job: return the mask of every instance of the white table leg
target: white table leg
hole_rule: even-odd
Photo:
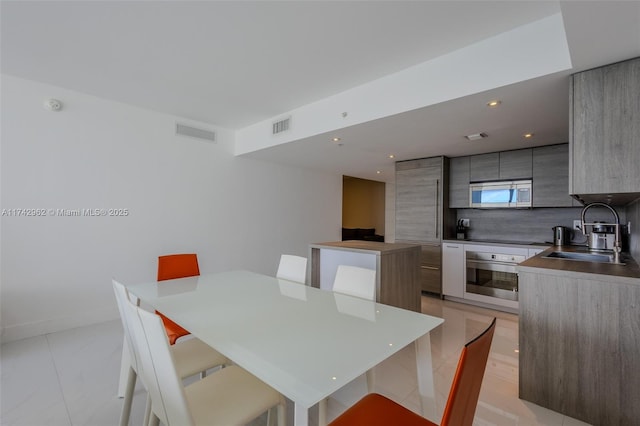
[[[294,408],[294,426],[308,426],[308,408],[301,407],[299,404],[295,403]]]
[[[436,406],[434,378],[433,372],[430,339],[430,334],[427,334],[415,341],[416,353],[416,362],[418,378],[418,388],[420,399],[422,414],[424,417],[432,419],[436,417]]]
[[[326,398],[319,401],[318,406],[318,425],[321,426],[326,426],[327,424],[327,413],[328,399]]]

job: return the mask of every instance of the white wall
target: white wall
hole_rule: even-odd
[[[11,216],[11,210],[6,210],[1,221],[1,322],[3,342],[115,318],[117,314],[111,284],[111,276],[127,283],[155,280],[158,255],[179,252],[198,252],[201,273],[243,268],[274,275],[282,252],[306,256],[308,243],[340,239],[342,177],[234,157],[232,132],[43,84],[2,75],[1,209],[41,209],[48,210],[45,217]],[[48,209],[127,209],[127,217],[61,217]],[[175,135],[176,121],[217,131],[217,144]],[[51,96],[64,102],[64,110],[54,113],[43,108],[43,101]]]

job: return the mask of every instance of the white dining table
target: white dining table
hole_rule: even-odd
[[[294,425],[299,426],[308,425],[308,410],[313,406],[407,345],[426,335],[443,322],[443,319],[320,289],[248,271],[239,270],[157,282],[151,282],[127,286],[130,292],[180,325],[197,337],[278,391],[295,404]]]

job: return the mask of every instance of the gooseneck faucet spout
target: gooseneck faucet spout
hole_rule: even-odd
[[[584,206],[581,213],[581,220],[582,232],[586,234],[586,226],[590,226],[597,225],[594,223],[585,223],[585,215],[586,211],[592,207],[597,206],[604,207],[610,210],[613,215],[615,220],[615,224],[603,224],[606,225],[612,225],[615,227],[614,242],[613,247],[614,259],[614,263],[621,263],[620,259],[621,247],[621,238],[620,221],[619,216],[617,212],[614,208],[607,204],[600,202],[594,202]]]

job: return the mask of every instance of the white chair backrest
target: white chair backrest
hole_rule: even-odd
[[[148,395],[151,400],[151,408],[153,412],[160,420],[163,424],[168,424],[167,419],[165,405],[158,384],[145,333],[138,313],[141,309],[129,302],[124,305],[124,310],[131,333],[134,350],[138,355],[139,359],[138,377],[140,377],[148,392]]]
[[[333,291],[340,293],[354,296],[370,300],[375,300],[376,280],[376,271],[355,266],[339,265],[337,269],[336,275],[333,286]]]
[[[130,303],[127,289],[124,285],[113,279],[112,283],[124,331],[125,339],[125,343],[128,347],[128,351],[129,353],[131,366],[137,374],[139,363],[139,356],[133,344],[132,337],[132,333],[124,309],[126,304]]]
[[[187,407],[184,391],[173,362],[173,358],[169,348],[169,343],[160,317],[155,314],[144,311],[129,301],[124,305],[124,310],[131,333],[132,343],[139,358],[139,367],[138,374],[145,386],[151,399],[151,408],[153,412],[164,425],[193,425],[193,421]],[[147,318],[149,334],[143,325],[143,318]],[[158,345],[158,340],[165,345],[163,350],[163,344]],[[159,354],[152,353],[159,349]],[[155,326],[159,330],[152,330]],[[154,345],[149,345],[151,340]]]
[[[307,258],[293,255],[282,254],[281,257],[276,277],[300,283],[305,284],[306,280]]]
[[[162,406],[162,411],[152,409],[163,424],[186,426],[194,425],[194,421],[191,415],[182,383],[175,366],[175,362],[161,318],[156,314],[137,308],[137,313],[147,341],[141,357],[144,370],[148,363],[155,374],[154,393],[150,392],[153,408],[156,404],[156,399]]]

